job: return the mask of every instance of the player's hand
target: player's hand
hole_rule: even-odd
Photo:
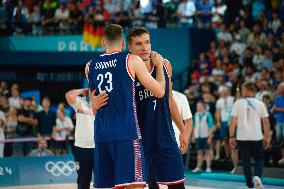
[[[230,138],[229,143],[231,148],[234,149],[236,148],[236,142],[235,138]]]
[[[106,91],[102,91],[97,97],[95,94],[96,91],[94,90],[91,94],[90,100],[91,102],[91,106],[94,112],[95,111],[96,111],[100,109],[101,107],[105,106],[108,102],[108,93],[107,95]]]
[[[187,150],[188,146],[188,137],[187,137],[185,132],[181,132],[179,137],[180,141],[180,150],[182,154],[185,154]]]
[[[269,147],[270,143],[270,138],[268,137],[264,137],[263,140],[263,145],[265,150]]]
[[[87,88],[83,89],[82,90],[82,94],[83,96],[87,96],[89,93],[89,89]]]
[[[154,65],[154,66],[158,67],[156,66],[163,66],[164,59],[163,58],[161,55],[154,51],[152,51],[151,54],[151,58]]]

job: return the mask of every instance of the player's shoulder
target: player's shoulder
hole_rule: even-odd
[[[165,65],[167,69],[171,69],[171,64],[169,60],[168,59],[164,59],[163,63],[164,65],[164,67]]]
[[[127,58],[128,56],[128,63],[135,63],[139,61],[143,61],[142,60],[139,56],[132,54],[128,53]]]

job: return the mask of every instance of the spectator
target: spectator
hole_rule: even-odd
[[[213,5],[208,1],[210,0],[203,0],[197,7],[197,12],[196,10],[197,18],[197,24],[198,28],[209,28],[211,22],[212,10]]]
[[[262,101],[264,96],[266,95],[270,95],[269,90],[269,86],[267,82],[268,81],[263,80],[265,81],[262,81],[258,84],[256,85],[259,87],[259,91],[256,93],[255,98],[258,100]]]
[[[70,24],[71,33],[76,33],[74,34],[80,33],[82,32],[83,20],[83,15],[82,13],[78,8],[75,3],[71,3],[70,5],[69,14],[70,14],[68,20],[69,26]]]
[[[55,29],[54,14],[56,7],[56,2],[52,2],[49,0],[45,0],[43,4],[41,18],[41,23],[43,27],[45,33],[52,33],[54,30]]]
[[[50,100],[48,97],[44,97],[42,101],[43,110],[39,112],[37,116],[38,122],[37,133],[38,137],[51,137],[53,130],[53,129],[56,125],[56,117],[55,113],[50,110]]]
[[[254,53],[252,61],[258,70],[262,69],[261,68],[261,63],[264,59],[264,51],[262,47],[260,46],[258,46],[255,53]]]
[[[55,22],[61,33],[63,32],[64,33],[68,32],[69,28],[68,20],[69,14],[69,9],[68,11],[67,7],[65,3],[60,3],[59,6],[60,7],[56,9],[55,14],[55,18],[54,16]]]
[[[220,133],[221,141],[217,141],[216,145],[219,145],[215,148],[218,149],[220,149],[221,142],[224,142],[224,146],[226,158],[229,159],[230,157],[229,138],[229,122],[228,124],[230,114],[231,112],[234,101],[234,97],[232,96],[231,96],[229,88],[225,87],[220,92],[220,98],[217,100],[216,105],[216,122],[217,128],[218,128]],[[216,153],[215,159],[218,160],[220,157],[220,151],[217,150]],[[218,130],[216,131],[217,133],[218,131]]]
[[[280,143],[281,153],[281,159],[277,162],[281,165],[284,165],[284,82],[283,82],[281,83],[280,83],[277,90],[278,94],[275,99],[273,108],[271,110],[273,114],[274,112],[274,116],[276,120],[276,124],[275,128],[276,132],[276,138],[279,143]]]
[[[56,141],[55,154],[66,154],[67,150],[67,143],[68,137],[72,136],[71,135],[71,133],[74,129],[74,126],[70,117],[66,116],[64,112],[63,111],[59,109],[57,112],[56,127],[54,127],[53,132],[53,134],[56,140],[60,140],[61,141]]]
[[[238,32],[241,38],[241,41],[245,43],[247,42],[247,39],[250,33],[250,30],[246,27],[246,23],[245,20],[241,20],[240,23],[240,28]]]
[[[9,112],[7,116],[6,128],[5,130],[6,138],[15,138],[17,137],[16,130],[18,124],[17,117],[17,109],[15,107],[11,107]],[[5,143],[5,156],[12,156],[15,152],[15,144],[13,143]]]
[[[38,5],[34,5],[33,7],[33,11],[30,16],[29,19],[30,24],[32,28],[32,34],[35,35],[40,35],[42,34],[41,17],[40,10],[40,6]]]
[[[10,94],[10,90],[9,92],[8,86],[6,81],[1,81],[0,84],[0,96],[4,95],[4,96],[8,97]]]
[[[4,140],[5,138],[4,132],[6,125],[6,119],[4,114],[1,110],[0,113],[0,140]],[[4,147],[5,143],[4,142],[0,142],[0,158],[3,158],[4,156]]]
[[[17,113],[18,124],[16,130],[17,136],[20,137],[33,137],[35,136],[34,132],[36,127],[38,123],[38,121],[36,118],[36,112],[31,109],[32,105],[32,100],[31,98],[27,98],[24,100],[24,104],[23,108],[19,109]],[[33,147],[33,142],[25,142],[21,143],[18,143],[16,144],[17,148],[16,153],[17,151],[17,155],[25,155],[25,156],[29,154]]]
[[[19,109],[21,108],[20,97],[18,88],[14,87],[15,88],[11,88],[11,92],[12,96],[8,99],[10,106],[15,107],[18,109]]]
[[[8,100],[6,96],[1,96],[0,94],[0,111],[3,111],[6,115],[8,113],[10,109],[10,105]]]
[[[241,56],[246,48],[246,44],[242,42],[241,43],[241,39],[240,35],[235,32],[234,35],[234,40],[230,48],[230,52],[233,53],[233,52],[237,54],[239,56]]]
[[[41,157],[48,156],[53,156],[53,153],[49,150],[47,149],[48,145],[47,147],[47,142],[45,138],[41,137],[39,137],[38,140],[38,148],[34,150],[32,150],[30,154],[28,155],[32,157],[33,156]]]
[[[233,39],[231,33],[227,31],[226,26],[225,24],[222,24],[220,28],[221,30],[217,35],[217,39],[219,40],[223,40],[225,42],[231,42]]]
[[[257,19],[259,16],[261,12],[262,14],[265,10],[265,7],[261,0],[254,0],[253,4],[252,5],[252,16],[254,20],[258,20]]]
[[[257,74],[256,74],[253,66],[248,66],[250,65],[246,66],[245,66],[243,71],[244,79],[246,82],[251,82],[255,83],[257,79]]]
[[[223,4],[222,0],[216,0],[216,4],[215,5],[212,9],[212,22],[224,23],[223,22],[225,13],[227,9],[227,6],[224,4]]]
[[[271,69],[272,65],[272,59],[273,57],[272,50],[268,48],[266,49],[265,50],[264,58],[261,63],[261,68],[264,68]]]
[[[264,46],[267,42],[267,38],[264,33],[261,33],[260,29],[260,25],[256,24],[253,27],[252,31],[249,35],[247,41],[248,46],[252,47],[254,49],[258,47],[259,46]]]
[[[142,13],[140,9],[139,8],[139,2],[134,2],[136,1],[132,2],[130,10],[129,15],[132,25],[133,26],[142,25],[143,23],[143,18],[144,18]]]
[[[196,8],[194,2],[191,0],[182,0],[178,6],[177,12],[176,12],[178,20],[179,20],[179,26],[186,27],[194,26],[193,25],[193,19],[195,14]]]
[[[194,133],[193,136],[193,140],[195,140],[197,152],[198,154],[196,168],[191,172],[201,172],[202,170],[202,166],[204,158],[205,156],[206,158],[206,172],[212,172],[211,167],[212,158],[211,155],[211,151],[209,148],[209,144],[210,146],[212,142],[213,132],[213,119],[212,115],[208,112],[206,111],[204,102],[200,101],[199,100],[196,107],[197,111],[194,115],[193,122]]]

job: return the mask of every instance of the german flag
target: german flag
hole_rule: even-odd
[[[105,28],[101,26],[96,27],[91,23],[87,22],[84,24],[83,33],[83,41],[88,44],[94,47],[101,47],[102,45],[102,41],[104,34]]]

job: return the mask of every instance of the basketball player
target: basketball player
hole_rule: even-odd
[[[166,76],[165,78],[166,82],[166,89],[164,97],[160,99],[155,97],[153,94],[146,89],[137,81],[136,84],[136,96],[138,120],[141,130],[144,150],[145,154],[147,169],[149,172],[147,176],[147,180],[150,184],[150,189],[155,179],[160,184],[167,185],[171,189],[180,189],[184,188],[184,168],[181,153],[179,152],[185,153],[188,145],[188,139],[190,134],[185,127],[181,118],[175,101],[173,97],[171,80],[172,70],[170,63],[164,59],[163,64],[163,69]],[[143,61],[151,75],[155,78],[157,68],[153,64],[153,60],[151,57],[151,51],[150,34],[144,27],[135,27],[129,30],[127,38],[128,42],[128,48],[131,53],[139,56]],[[172,125],[171,116],[176,124],[180,132],[180,151],[178,147]]]
[[[77,181],[78,189],[89,189],[92,176],[94,156],[94,146],[95,148],[94,139],[94,124],[93,126],[94,118],[94,114],[91,108],[90,103],[88,99],[89,89],[76,89],[68,91],[65,96],[68,103],[71,107],[73,107],[76,113],[75,141],[74,146],[73,152],[76,163],[78,178],[77,176]],[[106,93],[102,93],[96,97],[96,104],[98,105],[97,109],[104,105],[108,98]]]
[[[162,98],[165,93],[165,78],[163,70],[163,60],[162,56],[156,53],[152,53],[152,59],[156,69],[156,77],[157,81],[150,75],[144,63],[138,56],[129,54],[122,51],[125,43],[123,39],[123,28],[115,24],[111,24],[106,27],[103,41],[103,45],[106,49],[106,53],[100,55],[89,62],[86,66],[86,73],[89,83],[90,90],[95,92],[95,96],[103,91],[107,92],[109,100],[107,105],[97,111],[94,124],[95,142],[96,146],[94,156],[94,188],[142,188],[146,185],[144,173],[144,155],[142,147],[141,136],[136,113],[135,90],[135,78],[137,77],[142,84],[158,98]]]

